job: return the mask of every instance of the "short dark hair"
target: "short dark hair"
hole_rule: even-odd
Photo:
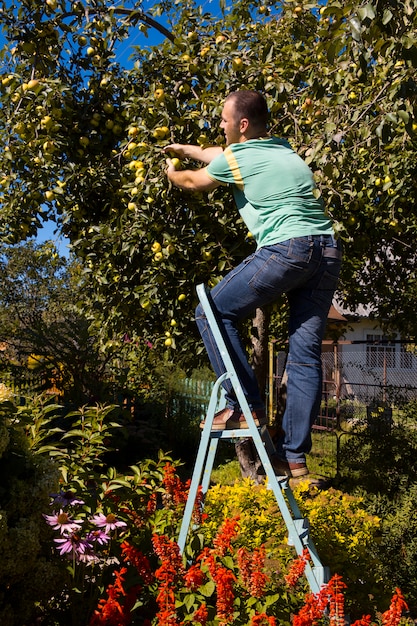
[[[245,118],[255,127],[260,127],[264,128],[267,126],[269,118],[269,113],[266,101],[263,95],[256,91],[248,90],[239,90],[230,93],[225,100],[233,99],[236,114],[240,119]]]

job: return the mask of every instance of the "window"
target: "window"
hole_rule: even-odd
[[[406,345],[401,345],[400,358],[400,364],[401,368],[406,369],[412,369],[413,367],[413,358],[414,354],[412,351],[408,350]]]
[[[390,344],[388,338],[382,335],[368,334],[366,337],[367,342],[366,351],[366,361],[367,367],[374,368],[395,368],[396,364],[395,344]]]

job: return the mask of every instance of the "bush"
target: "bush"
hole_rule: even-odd
[[[408,597],[413,614],[417,614],[417,549],[415,537],[417,536],[417,517],[415,513],[415,500],[417,493],[417,432],[410,418],[410,426],[394,426],[389,436],[376,437],[367,432],[360,436],[355,436],[344,442],[342,449],[342,459],[345,477],[342,484],[345,491],[362,498],[363,504],[371,515],[376,515],[382,520],[379,540],[370,550],[367,572],[375,572],[375,576],[390,582],[392,586],[399,586]],[[409,403],[407,417],[412,418],[415,403]],[[386,584],[379,587],[378,594],[383,587],[386,598],[390,590]]]
[[[24,424],[15,406],[7,400],[0,403],[0,474],[2,478],[0,490],[0,623],[4,626],[19,626],[31,622],[37,613],[36,604],[48,600],[59,585],[60,571],[58,563],[50,558],[50,547],[47,541],[48,533],[41,514],[49,506],[49,492],[56,490],[59,474],[57,467],[47,456],[37,455],[30,447],[30,442],[25,434]]]

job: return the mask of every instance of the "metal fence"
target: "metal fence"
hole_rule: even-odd
[[[375,435],[388,436],[393,424],[417,423],[417,356],[411,353],[404,354],[397,346],[395,356],[391,349],[375,350],[372,343],[349,345],[345,342],[323,345],[322,363],[323,369],[323,382],[321,408],[313,427],[314,448],[319,456],[325,459],[324,474],[335,475],[341,472],[339,453],[342,438],[363,434],[365,429],[371,429]],[[285,405],[285,374],[286,352],[275,351],[272,345],[267,392],[268,419],[272,424],[276,414],[282,412]],[[173,410],[187,408],[187,412],[205,416],[212,388],[212,382],[184,379],[173,403]],[[406,410],[414,400],[416,404],[416,412]]]
[[[342,342],[323,346],[322,360],[323,376],[322,401],[313,429],[314,447],[322,457],[327,456],[327,472],[335,475],[341,473],[340,460],[341,439],[348,437],[363,435],[366,430],[376,436],[388,436],[394,425],[412,427],[417,426],[417,355],[404,350],[404,345],[399,342],[385,345],[362,342],[353,343]],[[269,413],[273,414],[285,405],[285,369],[286,353],[278,350],[270,361],[273,365],[270,372],[269,393]]]

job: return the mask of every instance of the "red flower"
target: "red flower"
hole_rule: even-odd
[[[213,577],[214,581],[216,584],[217,596],[216,605],[217,617],[220,622],[220,626],[232,623],[233,617],[234,589],[234,584],[236,578],[232,571],[224,567],[218,566]]]
[[[369,615],[363,616],[362,617],[362,618],[353,622],[351,626],[370,626],[370,625],[372,622],[371,616]]]
[[[312,626],[322,617],[327,604],[327,598],[322,596],[321,592],[317,595],[311,594],[307,595],[305,605],[301,609],[298,614],[293,617],[293,626]]]
[[[130,563],[135,568],[145,584],[150,584],[154,581],[154,576],[150,565],[149,560],[142,552],[131,545],[126,541],[121,544],[121,548],[123,556],[123,560]]]
[[[98,608],[94,612],[90,621],[90,626],[127,626],[131,621],[131,611],[134,601],[127,602],[122,605],[119,601],[119,598],[127,595],[123,587],[124,575],[128,569],[122,567],[119,572],[115,572],[116,582],[107,588],[107,599],[101,599],[98,604]]]
[[[208,611],[206,606],[204,602],[195,612],[193,616],[193,622],[201,624],[203,626],[205,626],[207,622],[208,618]]]
[[[342,582],[342,577],[337,574],[335,574],[324,588],[324,593],[328,594],[330,608],[329,612],[330,624],[332,626],[344,626],[344,599],[343,590],[347,588],[346,584]]]
[[[231,519],[226,518],[213,541],[213,544],[216,550],[216,553],[220,556],[224,556],[227,550],[232,552],[232,540],[237,536],[239,528],[239,516]]]
[[[170,463],[166,463],[164,467],[164,474],[162,483],[166,491],[166,495],[168,496],[168,501],[172,501],[175,505],[185,503],[187,499],[189,489],[184,486],[181,481],[179,477],[177,476],[175,467]]]
[[[239,569],[243,584],[251,596],[259,598],[265,594],[265,587],[268,580],[268,576],[263,571],[265,564],[265,549],[263,545],[259,548],[255,549],[252,554],[244,547],[239,548],[237,553]]]
[[[276,626],[276,622],[275,617],[271,616],[267,616],[267,615],[263,613],[261,614],[255,614],[252,618],[250,624],[250,626]]]
[[[382,622],[383,626],[396,626],[399,624],[403,611],[408,611],[408,606],[404,598],[400,589],[396,587],[396,590],[393,596],[390,607],[387,611],[382,614]]]
[[[294,588],[300,578],[304,573],[306,564],[310,559],[310,554],[308,549],[304,548],[302,555],[298,556],[293,562],[287,575],[284,576],[287,585]]]
[[[158,626],[173,626],[178,624],[175,605],[175,595],[172,586],[183,576],[184,570],[178,544],[164,536],[154,535],[152,540],[155,552],[161,561],[161,565],[155,572],[155,577],[160,583],[159,592],[156,599],[159,609],[157,614],[158,622]]]
[[[157,493],[153,492],[150,496],[147,504],[146,511],[148,515],[150,515],[155,512],[157,505]]]
[[[193,591],[199,588],[203,583],[205,579],[205,575],[202,571],[199,566],[194,564],[190,566],[190,567],[184,576],[186,587]]]

